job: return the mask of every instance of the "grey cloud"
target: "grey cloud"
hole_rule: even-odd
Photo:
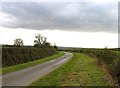
[[[31,3],[26,2],[23,2],[19,3],[3,3],[2,9],[3,13],[11,14],[13,16],[18,20],[14,21],[7,25],[7,23],[6,22],[4,26],[4,22],[2,26],[16,28],[22,28],[38,30],[43,30],[48,29],[53,30],[55,29],[71,31],[78,31],[99,32],[97,31],[104,32],[117,32],[117,15],[112,12],[113,11],[117,11],[116,4],[109,3],[103,4],[96,4],[91,2],[89,3],[86,2],[82,3],[77,2],[75,3],[70,2],[62,3],[53,2],[47,3],[49,2],[43,3],[35,3],[31,2]]]

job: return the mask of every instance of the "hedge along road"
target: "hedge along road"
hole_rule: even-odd
[[[7,74],[2,76],[2,86],[26,86],[30,84],[43,76],[56,69],[62,65],[63,64],[67,62],[73,55],[71,53],[65,52],[65,55],[56,59],[40,64],[32,67],[28,68],[15,72]]]

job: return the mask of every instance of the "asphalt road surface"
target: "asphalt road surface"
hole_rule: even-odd
[[[26,86],[30,84],[43,76],[56,69],[62,65],[63,64],[67,62],[73,55],[71,53],[65,52],[65,55],[61,57],[55,59],[41,64],[27,68],[19,71],[7,74],[2,76],[2,86]]]

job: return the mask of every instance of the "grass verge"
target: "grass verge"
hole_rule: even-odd
[[[62,66],[61,67],[46,75],[40,79],[34,82],[30,85],[29,86],[30,88],[34,86],[113,86],[111,82],[110,81],[105,79],[105,73],[103,69],[99,66],[96,63],[95,59],[88,56],[84,54],[78,53],[72,53],[74,54],[72,58],[72,59]]]
[[[28,62],[28,63],[19,64],[11,67],[2,68],[2,74],[5,74],[16,71],[26,68],[37,65],[38,64],[39,64],[52,60],[64,55],[64,52],[59,52],[59,53],[49,57],[38,60]]]

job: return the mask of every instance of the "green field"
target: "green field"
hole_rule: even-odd
[[[113,86],[112,81],[112,80],[103,68],[102,68],[98,65],[97,64],[95,59],[88,56],[84,54],[78,53],[73,53],[74,55],[70,61],[69,61],[65,64],[56,70],[46,75],[40,79],[34,82],[30,85],[29,86],[29,87],[36,86]]]
[[[49,57],[38,60],[32,61],[26,63],[20,64],[14,66],[3,68],[2,69],[2,74],[5,74],[16,71],[29,67],[34,66],[38,64],[39,64],[52,60],[64,55],[64,52],[59,52],[59,53]]]

